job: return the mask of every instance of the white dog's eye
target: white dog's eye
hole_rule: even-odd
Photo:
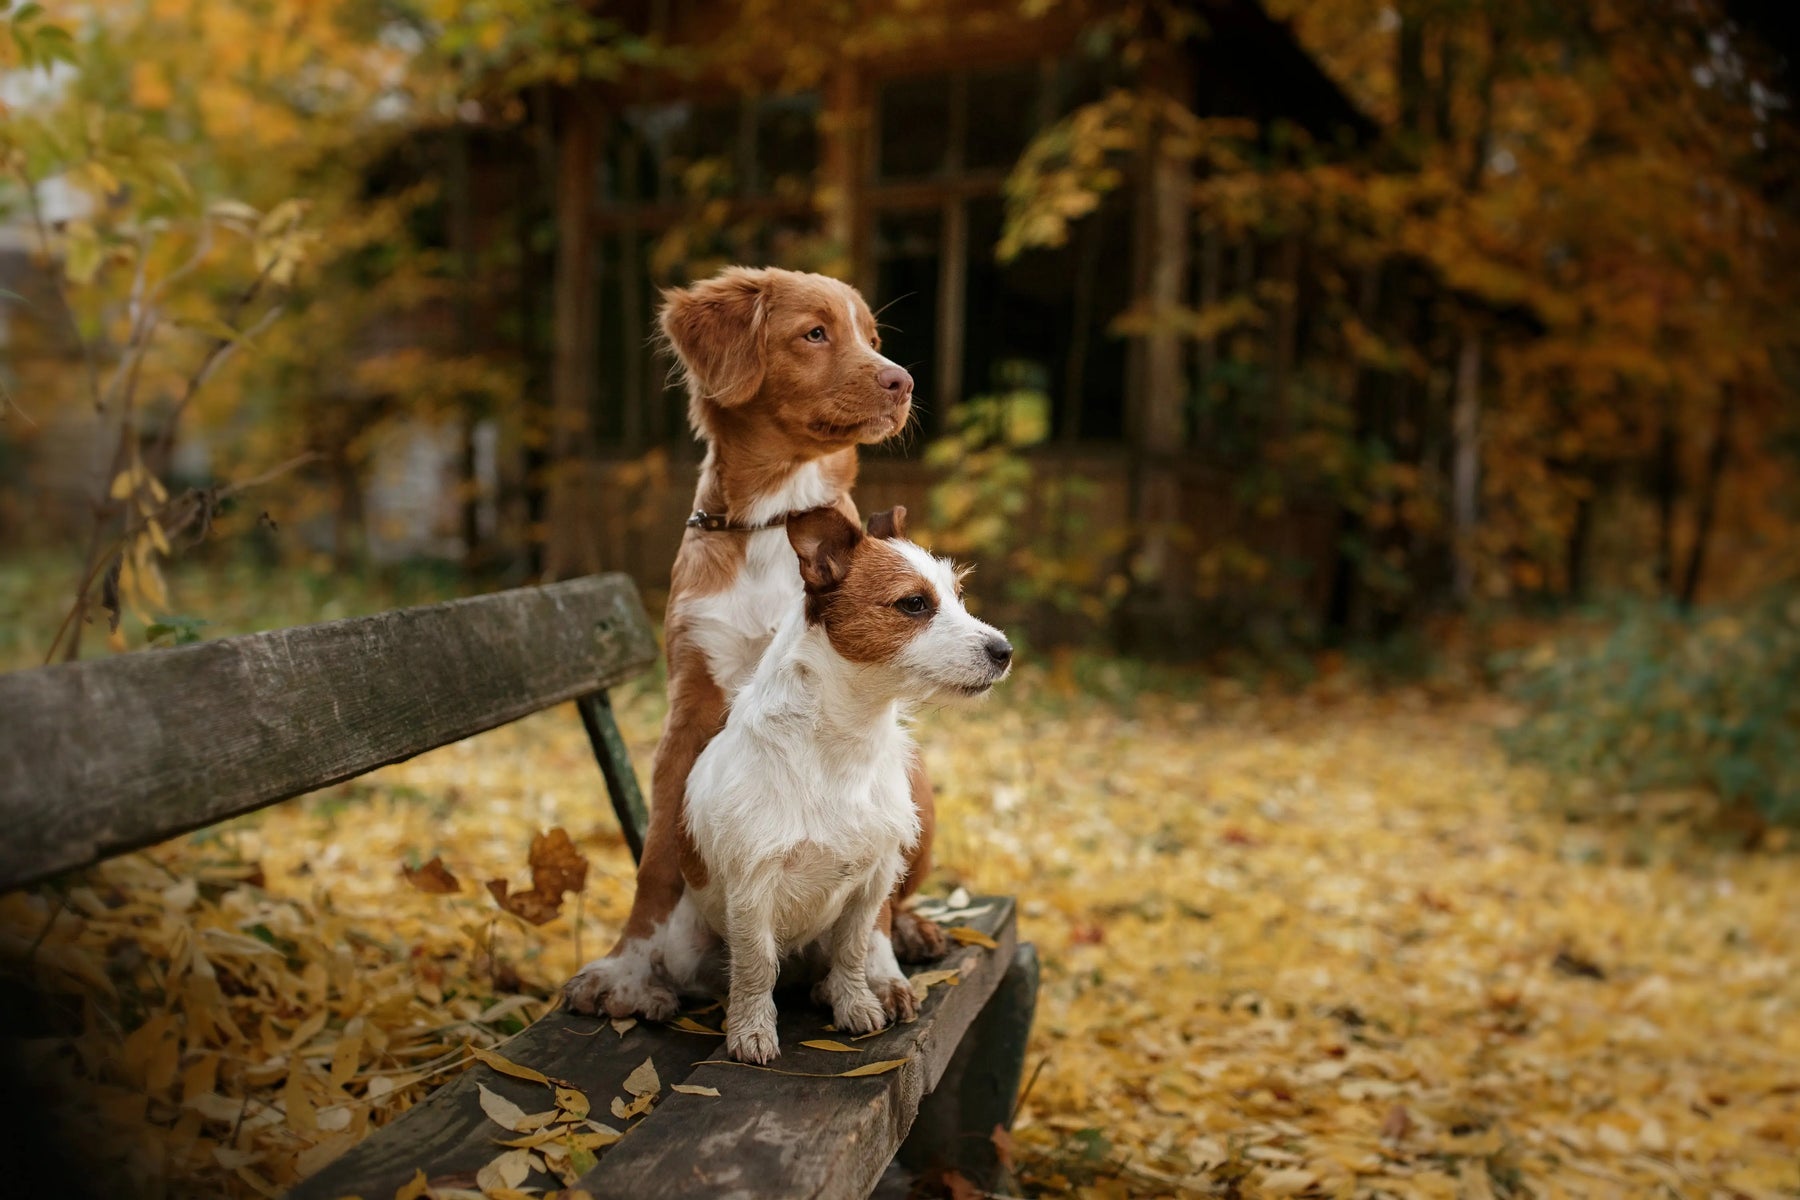
[[[821,343],[827,340],[827,336],[826,331],[823,326],[816,326],[810,330],[805,334],[805,338],[810,342]]]
[[[929,598],[922,594],[914,594],[903,598],[895,602],[895,607],[907,615],[916,616],[924,615],[931,609],[931,603]]]

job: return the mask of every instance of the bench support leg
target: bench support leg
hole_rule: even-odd
[[[909,1134],[896,1157],[896,1164],[915,1176],[934,1171],[955,1170],[983,1190],[1005,1192],[1010,1185],[991,1135],[997,1127],[1009,1129],[1022,1078],[1039,981],[1039,964],[1035,947],[1026,942],[1017,947],[1013,962],[979,1016],[967,1032],[935,1088],[923,1100]]]
[[[602,690],[579,697],[576,702],[628,846],[635,861],[641,861],[648,822],[647,809],[623,738],[615,721],[608,693]]]

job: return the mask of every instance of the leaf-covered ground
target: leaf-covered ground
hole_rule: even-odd
[[[1075,687],[1027,671],[974,713],[925,713],[919,732],[940,790],[939,871],[931,887],[1015,892],[1046,969],[1014,1148],[1023,1192],[1094,1195],[1565,1196],[1800,1196],[1800,906],[1793,903],[1794,858],[1777,837],[1751,855],[1676,821],[1590,825],[1567,820],[1536,776],[1509,768],[1493,744],[1496,704],[1415,692],[1256,697],[1228,683],[1125,684],[1122,668],[1100,664]],[[544,1008],[555,984],[608,942],[628,907],[631,867],[574,713],[560,709],[250,819],[91,871],[60,908],[53,893],[0,898],[0,933],[9,959],[30,951],[38,978],[81,1000],[61,1010],[80,1038],[36,1037],[34,1052],[93,1082],[67,1099],[94,1147],[140,1179],[166,1175],[175,1194],[270,1194],[379,1123]],[[524,889],[530,839],[560,825],[591,863],[584,892],[541,928],[502,914],[482,883],[501,876]],[[642,765],[662,716],[654,683],[625,696],[621,716]],[[456,893],[423,891],[401,875],[437,855],[458,881]]]

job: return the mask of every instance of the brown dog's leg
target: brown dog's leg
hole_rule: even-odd
[[[682,817],[686,780],[702,750],[722,726],[726,707],[724,693],[711,678],[702,656],[694,654],[671,676],[669,720],[654,756],[650,818],[632,906],[620,940],[605,957],[585,965],[565,988],[571,1007],[580,1012],[663,1019],[674,1014],[678,1001],[660,970],[660,951],[653,938],[681,900],[685,875],[693,875],[697,883],[704,881],[704,865],[694,848]]]
[[[921,835],[890,903],[892,910],[892,938],[896,955],[902,962],[913,963],[928,961],[942,956],[947,948],[945,936],[936,924],[900,907],[900,903],[915,893],[931,869],[931,848],[935,830],[935,801],[932,787],[921,757],[916,753],[908,771],[914,805],[919,814]]]

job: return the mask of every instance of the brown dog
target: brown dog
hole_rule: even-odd
[[[669,714],[653,763],[653,804],[633,905],[620,941],[606,957],[587,964],[567,985],[568,1001],[577,1011],[665,1019],[677,1011],[677,996],[651,947],[651,936],[675,909],[687,881],[703,886],[706,873],[682,818],[688,776],[701,751],[723,726],[730,697],[750,676],[785,613],[804,602],[801,578],[784,527],[789,514],[829,505],[858,520],[850,494],[857,472],[857,445],[883,442],[903,429],[910,414],[913,379],[882,354],[875,319],[856,289],[829,277],[772,269],[730,268],[709,280],[666,292],[660,326],[687,379],[690,424],[707,446],[689,524],[674,565],[665,624]],[[879,916],[903,961],[937,957],[946,948],[941,930],[890,902]],[[908,774],[923,833],[893,899],[912,895],[928,870],[935,812],[929,781],[915,758]]]

